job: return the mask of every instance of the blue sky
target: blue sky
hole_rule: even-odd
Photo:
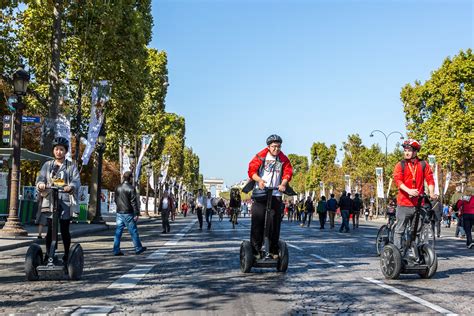
[[[340,146],[349,134],[358,133],[366,146],[378,141],[384,148],[385,142],[384,136],[368,137],[371,131],[376,128],[386,132],[397,130],[405,133],[404,115],[399,95],[404,84],[427,80],[431,72],[440,66],[444,58],[473,47],[473,2],[459,0],[431,1],[356,1],[328,0],[324,1],[232,0],[153,0],[154,29],[151,47],[167,51],[170,84],[166,101],[166,110],[184,116],[186,120],[186,144],[200,156],[201,170],[204,176],[222,178],[230,185],[245,178],[248,162],[264,146],[267,135],[276,133],[283,137],[283,152],[308,156],[312,143],[319,141]],[[398,138],[394,135],[389,140],[389,151],[393,149]]]

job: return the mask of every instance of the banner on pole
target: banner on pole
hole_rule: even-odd
[[[345,182],[345,190],[347,193],[351,193],[351,182],[350,175],[346,175],[344,176]]]
[[[321,181],[319,185],[320,185],[320,197],[325,196],[325,186],[324,182]]]
[[[143,135],[142,137],[141,148],[139,158],[136,166],[135,175],[135,180],[137,183],[140,176],[142,162],[146,152],[148,149],[150,145],[153,138],[153,135]]]
[[[435,184],[434,193],[435,195],[439,195],[439,188],[438,169],[438,165],[436,162],[436,156],[434,155],[428,155],[428,162],[433,171],[434,182]]]
[[[388,187],[386,195],[388,199],[389,195],[391,188],[392,182],[392,178],[390,178]]]
[[[384,193],[383,168],[379,167],[376,167],[375,169],[376,173],[377,187],[377,197],[380,198],[384,198]]]
[[[162,176],[161,183],[161,185],[164,185],[166,181],[169,164],[170,159],[170,155],[164,155],[163,157],[163,161],[160,170],[160,172]]]
[[[102,126],[104,115],[105,104],[109,101],[110,97],[110,87],[108,81],[102,80],[97,83],[92,87],[91,110],[88,134],[86,142],[86,147],[83,153],[82,157],[83,165],[87,165],[96,143],[98,135]]]
[[[452,175],[450,170],[447,174],[444,188],[443,193],[443,195],[445,195],[448,189],[448,188]]]

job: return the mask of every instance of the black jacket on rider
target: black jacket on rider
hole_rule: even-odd
[[[139,216],[140,212],[137,201],[136,192],[134,188],[128,181],[125,181],[117,187],[115,191],[115,200],[117,211],[117,213],[124,214],[134,214],[135,216]]]

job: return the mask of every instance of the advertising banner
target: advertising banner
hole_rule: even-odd
[[[377,197],[380,198],[384,198],[384,193],[383,168],[379,167],[375,168],[376,173],[377,187]]]
[[[142,142],[141,149],[138,161],[136,166],[135,175],[135,180],[137,183],[140,176],[142,162],[145,154],[149,147],[152,141],[153,137],[153,135],[143,135],[142,138]]]
[[[109,202],[108,198],[109,198],[108,190],[106,189],[101,189],[100,200],[101,198],[100,204],[101,214],[109,213],[108,212],[108,208]]]
[[[90,120],[87,139],[86,142],[86,147],[83,153],[82,159],[83,165],[87,165],[89,161],[91,155],[94,149],[103,122],[104,116],[105,104],[109,101],[110,97],[110,87],[108,81],[102,80],[95,84],[92,88],[91,109]]]
[[[347,193],[351,193],[351,182],[350,175],[346,175],[344,176],[345,182],[345,190]]]
[[[89,201],[89,199],[88,186],[81,186],[79,187],[78,196],[78,204],[83,205],[88,205]]]
[[[8,172],[0,172],[0,199],[7,199],[8,187],[8,181],[7,183],[8,177]]]

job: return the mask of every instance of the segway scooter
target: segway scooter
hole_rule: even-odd
[[[52,210],[52,240],[50,248],[48,251],[47,261],[43,261],[43,253],[41,248],[38,244],[34,243],[30,245],[26,254],[25,269],[26,277],[28,281],[35,281],[41,278],[50,279],[62,279],[66,277],[72,280],[78,280],[82,277],[84,262],[83,250],[80,244],[73,244],[70,249],[67,263],[58,258],[56,251],[58,242],[59,210],[59,192],[63,192],[61,187],[56,186],[50,187],[53,201],[51,206]]]
[[[249,273],[252,267],[267,268],[275,268],[280,272],[286,272],[288,268],[289,258],[288,248],[286,242],[280,239],[278,243],[279,252],[278,254],[278,258],[273,258],[270,254],[270,249],[269,228],[267,224],[267,219],[271,210],[271,203],[273,191],[279,189],[276,187],[266,188],[266,203],[264,231],[264,243],[263,250],[260,251],[260,258],[258,259],[254,256],[251,243],[246,240],[241,243],[240,252],[240,267],[242,272]],[[284,193],[290,195],[297,195],[290,187],[287,187],[287,192]]]
[[[420,216],[426,217],[428,212],[431,211],[431,204],[425,193],[419,197],[415,211],[414,218],[410,226],[410,230],[407,235],[402,252],[392,243],[385,245],[381,254],[381,258],[380,262],[383,275],[388,279],[398,279],[400,274],[418,274],[422,278],[430,278],[436,273],[438,264],[436,252],[427,239],[419,233],[419,229]],[[422,204],[423,200],[427,203],[423,208]]]

